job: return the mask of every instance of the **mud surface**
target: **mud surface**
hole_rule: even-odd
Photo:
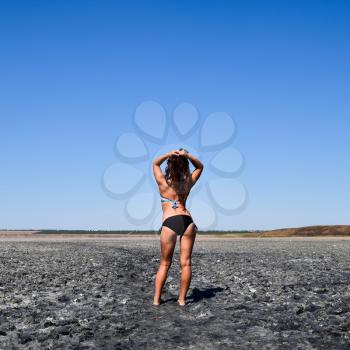
[[[239,239],[222,241],[218,240],[196,241],[193,253],[193,277],[185,308],[176,304],[179,274],[179,245],[176,250],[163,297],[165,302],[157,307],[152,305],[154,276],[159,263],[157,240],[51,242],[47,241],[0,241],[0,349],[250,349],[350,349],[350,240],[317,240]]]

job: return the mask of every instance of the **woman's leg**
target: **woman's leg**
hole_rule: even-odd
[[[161,232],[160,237],[161,255],[160,264],[155,280],[155,291],[153,304],[157,306],[160,302],[162,290],[166,280],[169,268],[170,268],[172,261],[173,254],[177,239],[177,235],[174,231],[167,227],[163,226]]]
[[[181,273],[179,294],[178,299],[178,303],[181,305],[185,305],[185,301],[186,297],[191,281],[192,275],[191,260],[191,256],[194,243],[196,235],[196,228],[194,223],[191,223],[188,227],[183,235],[180,239],[180,259]]]

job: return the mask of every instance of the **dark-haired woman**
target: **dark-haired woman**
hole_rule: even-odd
[[[155,280],[155,291],[153,305],[159,305],[161,302],[161,293],[171,265],[174,250],[178,236],[180,236],[180,258],[181,274],[179,294],[177,301],[179,305],[184,306],[186,297],[190,284],[192,275],[191,262],[191,254],[197,231],[197,227],[193,221],[191,214],[186,208],[186,200],[192,187],[198,180],[203,170],[203,165],[199,160],[184,149],[180,149],[165,154],[156,158],[153,163],[153,170],[155,179],[159,187],[163,212],[162,221],[162,225],[160,229],[160,242],[161,254],[160,265]],[[165,174],[163,174],[160,165],[167,159]],[[192,163],[195,168],[191,174],[188,161]]]

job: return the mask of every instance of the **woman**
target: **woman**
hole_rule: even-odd
[[[155,158],[153,165],[153,170],[155,179],[159,187],[163,212],[162,221],[162,225],[160,229],[160,238],[161,254],[160,265],[155,280],[155,291],[153,305],[159,305],[161,302],[161,293],[169,271],[172,261],[173,254],[177,239],[178,234],[180,237],[180,254],[181,276],[179,293],[177,301],[179,305],[184,306],[186,297],[190,284],[192,275],[191,262],[191,258],[192,250],[198,228],[193,221],[191,214],[186,208],[186,200],[192,187],[198,180],[203,170],[203,164],[186,150],[181,148]],[[164,175],[160,166],[167,158],[167,164]],[[189,160],[196,169],[191,173],[189,167]]]

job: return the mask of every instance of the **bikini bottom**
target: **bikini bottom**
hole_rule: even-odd
[[[179,214],[180,215],[174,215],[169,217],[164,220],[160,229],[159,232],[161,231],[162,226],[165,226],[171,229],[177,233],[175,234],[182,236],[188,227],[193,222],[196,229],[197,231],[198,229],[191,216]]]

